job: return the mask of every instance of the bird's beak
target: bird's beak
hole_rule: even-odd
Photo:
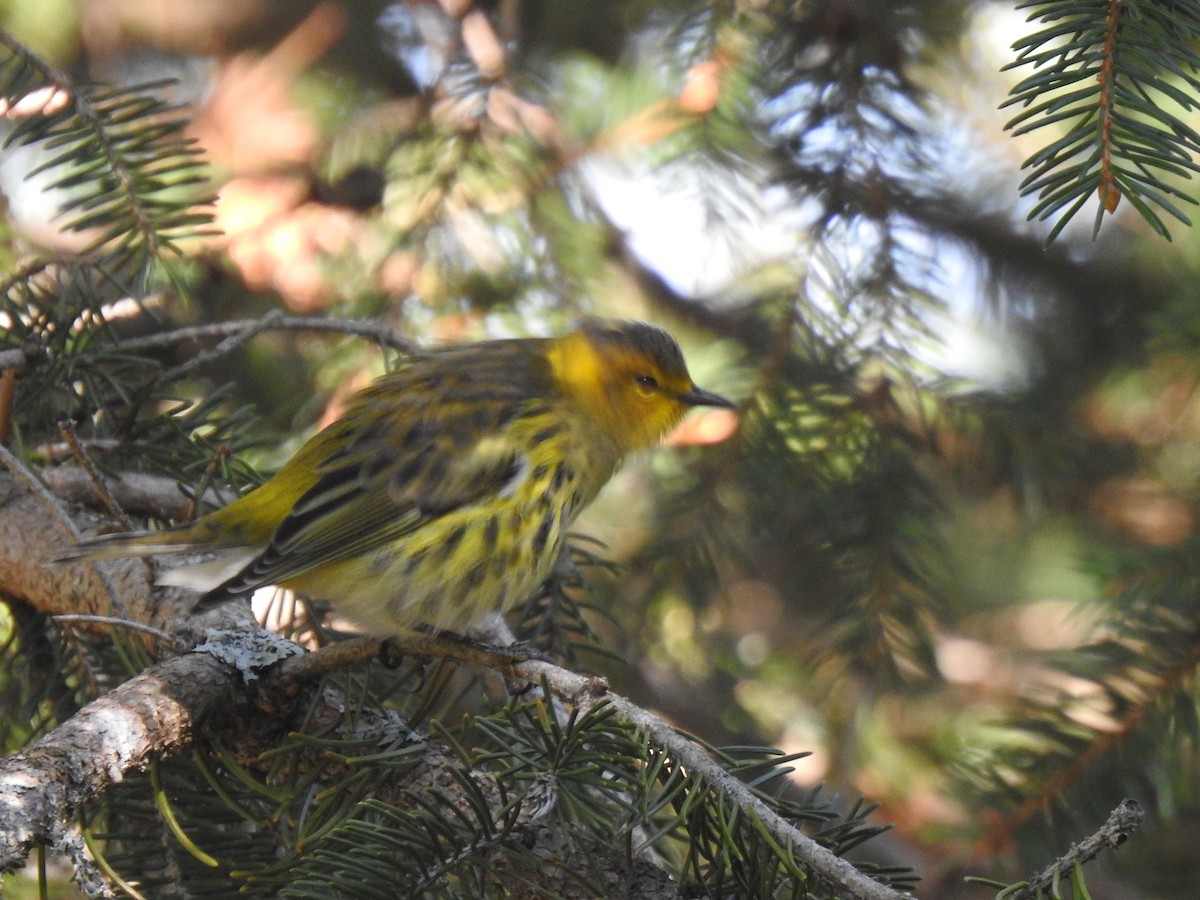
[[[677,396],[680,401],[690,406],[707,406],[734,409],[738,408],[734,403],[716,394],[694,386],[687,392]]]

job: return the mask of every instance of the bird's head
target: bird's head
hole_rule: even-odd
[[[688,372],[679,346],[667,332],[653,325],[639,322],[592,320],[551,343],[549,355],[557,383],[587,417],[624,453],[653,446],[694,406],[736,407],[730,401],[696,386]]]

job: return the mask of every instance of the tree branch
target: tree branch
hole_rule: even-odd
[[[585,712],[603,704],[612,707],[620,717],[646,734],[652,742],[666,751],[686,770],[699,774],[716,790],[743,810],[756,816],[781,846],[789,849],[796,861],[814,871],[838,890],[840,896],[857,900],[901,900],[912,896],[875,881],[848,862],[817,843],[771,809],[745,784],[727,771],[692,740],[682,735],[668,723],[620,695],[609,691],[606,679],[582,675],[545,662],[529,661],[515,666],[514,671],[519,677],[536,682],[544,678],[551,689]]]
[[[246,673],[271,663],[280,653],[263,653],[246,647],[294,647],[268,632],[248,630],[223,646],[237,652],[215,653],[216,645],[157,664],[94,702],[20,753],[0,763],[0,872],[18,867],[35,843],[61,843],[77,808],[156,759],[167,757],[190,745],[198,727],[220,717],[221,730],[238,734],[244,742],[246,726],[263,694]],[[758,818],[777,841],[792,852],[795,859],[837,888],[842,896],[864,900],[900,900],[909,896],[878,883],[811,839],[773,811],[744,784],[666,722],[611,691],[604,679],[582,675],[539,660],[514,664],[515,674],[534,682],[544,678],[551,688],[584,711],[606,704],[670,754],[685,769],[701,775],[715,790]],[[418,648],[427,652],[431,645],[422,641]]]
[[[1140,826],[1144,818],[1144,811],[1136,801],[1126,798],[1114,809],[1105,822],[1095,833],[1074,845],[1061,857],[1032,879],[1024,886],[1011,895],[1011,900],[1028,900],[1047,895],[1055,879],[1061,877],[1062,873],[1069,872],[1075,865],[1089,862],[1106,848],[1117,849]]]
[[[227,711],[230,703],[244,699],[245,690],[237,670],[206,654],[190,653],[153,667],[91,703],[18,754],[0,762],[0,872],[18,868],[36,843],[60,844],[79,805],[100,795],[131,773],[145,769],[152,760],[168,756],[189,745],[197,725],[218,711]]]

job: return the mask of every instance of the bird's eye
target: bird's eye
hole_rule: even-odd
[[[635,380],[638,385],[644,388],[653,389],[658,387],[658,380],[651,375],[641,374],[635,376]]]

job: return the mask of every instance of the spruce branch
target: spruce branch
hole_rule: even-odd
[[[1074,707],[1089,708],[1085,693],[1075,697],[1059,691],[1027,702],[1009,726],[1022,739],[992,750],[982,761],[977,760],[964,772],[980,793],[981,803],[1009,809],[995,818],[973,847],[976,855],[985,856],[1010,843],[1014,834],[1063,809],[1072,809],[1068,798],[1086,788],[1088,796],[1103,797],[1119,776],[1145,754],[1163,754],[1162,733],[1193,734],[1194,726],[1190,685],[1200,664],[1197,636],[1200,631],[1193,614],[1185,618],[1169,608],[1170,598],[1182,594],[1177,582],[1158,586],[1163,595],[1150,602],[1134,593],[1118,611],[1113,635],[1058,656],[1057,669],[1090,685],[1108,705],[1108,719],[1098,722],[1074,716]],[[1181,752],[1190,753],[1190,742]]]
[[[1066,853],[1008,897],[1012,900],[1034,900],[1047,894],[1056,880],[1076,866],[1089,862],[1106,849],[1117,849],[1141,826],[1145,813],[1135,800],[1124,799],[1111,813],[1103,825],[1093,834],[1070,847]]]
[[[1022,3],[1044,27],[1014,44],[1018,57],[1005,68],[1031,67],[1035,70],[1013,87],[1005,105],[1026,107],[1005,125],[1016,137],[1053,125],[1067,130],[1028,158],[1022,167],[1030,171],[1020,186],[1022,196],[1038,196],[1027,218],[1042,220],[1057,218],[1046,239],[1051,242],[1093,196],[1098,200],[1092,235],[1097,235],[1105,214],[1114,212],[1121,198],[1126,198],[1157,234],[1171,238],[1159,211],[1190,225],[1179,204],[1197,202],[1178,185],[1200,170],[1195,160],[1200,151],[1200,135],[1174,108],[1189,112],[1200,106],[1200,55],[1193,49],[1200,34],[1200,6],[1191,2],[1130,4],[1115,0],[1085,0],[1068,4],[1051,0]]]
[[[367,637],[352,638],[333,643],[307,654],[290,658],[282,663],[279,677],[303,682],[316,680],[338,670],[360,662],[381,657],[390,660],[401,654],[453,660],[500,670],[511,668],[537,654],[513,642],[500,646],[485,645],[460,637],[445,635],[429,635],[416,634],[402,638],[380,640]]]
[[[816,874],[839,891],[839,895],[857,900],[899,900],[911,896],[873,880],[850,863],[823,847],[780,816],[765,803],[744,783],[732,775],[691,739],[681,734],[667,722],[620,695],[610,691],[605,680],[576,673],[545,662],[532,661],[515,665],[516,675],[531,681],[544,680],[553,692],[568,700],[584,713],[604,706],[611,707],[617,715],[647,735],[652,742],[674,758],[683,769],[699,775],[719,793],[728,798],[741,810],[757,818],[778,845],[780,852],[792,855],[796,861]]]
[[[179,240],[212,234],[209,211],[214,198],[205,192],[208,179],[195,141],[183,135],[185,120],[180,109],[155,96],[170,84],[162,81],[124,87],[79,84],[0,28],[0,93],[19,97],[14,106],[21,109],[25,95],[39,96],[50,90],[50,99],[17,118],[5,144],[37,144],[44,158],[28,175],[49,175],[47,188],[64,194],[59,213],[67,216],[64,229],[87,235],[81,255],[112,278],[133,278],[141,287],[149,267],[180,253]]]

